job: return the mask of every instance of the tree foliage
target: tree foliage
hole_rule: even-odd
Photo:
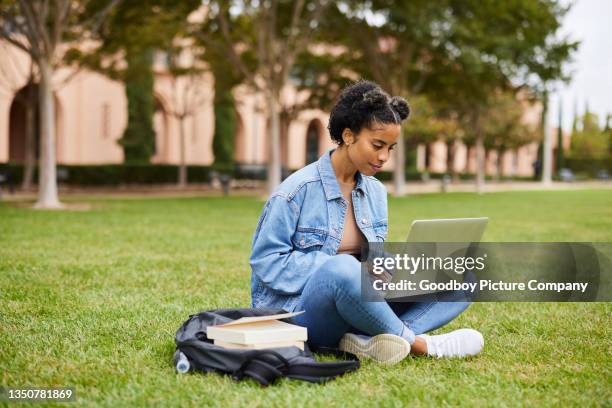
[[[237,123],[234,98],[230,90],[219,88],[216,91],[214,104],[215,124],[215,128],[213,140],[213,147],[214,159],[213,168],[218,171],[224,173],[231,173],[233,169],[234,157],[234,140],[236,131]]]
[[[234,165],[235,138],[238,120],[233,92],[238,85],[245,82],[244,75],[228,56],[227,43],[217,19],[207,19],[201,24],[193,27],[193,36],[204,50],[202,58],[206,63],[210,72],[214,75],[215,96],[213,101],[214,107],[215,127],[212,146],[214,158],[213,169],[221,173],[232,174]],[[239,16],[235,22],[234,29],[227,33],[232,43],[237,44],[244,35],[253,35],[248,28],[250,25],[248,19]],[[245,49],[241,55],[242,60],[248,69],[253,70],[256,65],[253,49]],[[218,10],[228,13],[228,9]]]
[[[410,98],[411,114],[411,118],[408,122],[404,124],[404,136],[409,146],[414,148],[419,144],[426,144],[436,140],[444,140],[450,142],[461,139],[464,134],[463,124],[458,119],[455,111],[442,109],[431,102],[426,95],[416,95]]]
[[[55,74],[58,67],[67,63],[66,50],[75,40],[96,40],[101,23],[118,0],[100,0],[95,2],[64,0],[47,1],[37,0],[1,0],[0,5],[0,37],[29,55],[36,65],[39,79],[40,145],[41,146],[38,197],[35,206],[39,208],[58,208],[62,206],[59,200],[57,189],[56,163],[55,104],[54,100]]]
[[[199,2],[192,0],[177,2],[166,0],[145,0],[137,2],[123,1],[114,11],[101,29],[102,45],[92,53],[76,47],[70,51],[73,60],[124,82],[128,108],[128,124],[119,142],[124,150],[124,161],[129,162],[148,162],[154,153],[155,135],[153,124],[153,115],[156,107],[153,94],[154,76],[152,63],[155,51],[172,49],[176,38],[185,28],[188,15],[199,6]]]
[[[586,111],[582,117],[578,121],[577,130],[572,134],[571,143],[571,156],[577,158],[600,159],[608,156],[609,142],[610,135],[599,127],[598,118],[596,114]]]
[[[155,133],[153,127],[154,101],[153,93],[154,77],[152,69],[152,50],[147,50],[136,54],[131,54],[128,61],[128,66],[124,74],[124,81],[127,100],[128,118],[127,126],[119,142],[124,150],[124,161],[129,163],[140,162],[148,162],[155,149]]]
[[[270,128],[269,137],[268,188],[270,194],[281,181],[281,154],[280,150],[281,116],[281,107],[283,103],[283,89],[288,85],[289,75],[298,55],[307,47],[327,5],[327,0],[273,0],[269,1],[207,1],[211,26],[217,27],[222,36],[225,55],[240,71],[248,85],[264,95]],[[241,33],[237,40],[236,31]],[[208,40],[203,35],[202,40]]]
[[[482,127],[485,140],[485,148],[496,150],[501,153],[524,146],[537,140],[539,136],[536,128],[527,125],[523,123],[523,117],[527,102],[519,100],[512,92],[504,92],[494,96],[490,105],[483,113],[482,118]]]
[[[404,133],[409,144],[430,142],[437,139],[453,140],[461,136],[467,144],[484,144],[481,115],[496,104],[496,93],[526,88],[542,93],[547,82],[565,78],[564,65],[577,45],[558,35],[561,19],[568,9],[551,0],[519,0],[508,2],[489,0],[440,0],[436,1],[404,0],[339,1],[326,15],[321,27],[320,41],[340,51],[339,56],[344,63],[343,68],[361,77],[373,79],[389,92],[405,96],[415,108]],[[426,119],[417,118],[420,112],[433,116]],[[484,159],[478,169],[483,173]]]

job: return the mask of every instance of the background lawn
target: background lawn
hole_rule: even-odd
[[[42,386],[75,386],[78,405],[122,406],[126,405],[199,406],[204,405],[283,406],[290,405],[336,406],[355,405],[411,406],[428,405],[612,405],[612,344],[610,338],[612,307],[609,303],[581,304],[528,303],[474,304],[445,330],[471,326],[482,331],[486,342],[483,354],[471,360],[437,360],[412,357],[391,368],[364,361],[360,370],[323,386],[287,380],[263,390],[253,380],[237,383],[222,375],[176,375],[170,362],[174,349],[174,332],[190,313],[220,307],[242,307],[250,305],[250,274],[248,266],[251,238],[264,201],[246,197],[212,198],[110,200],[79,198],[93,205],[92,211],[41,212],[0,203],[0,385],[7,387]],[[443,217],[490,216],[485,241],[612,241],[612,190],[586,191],[497,193],[478,196],[471,194],[423,195],[390,200],[390,240],[404,240],[412,219]]]

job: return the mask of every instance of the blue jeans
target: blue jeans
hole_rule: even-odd
[[[412,344],[415,340],[415,336],[443,326],[452,320],[467,308],[470,303],[461,292],[444,292],[430,296],[430,302],[367,302],[362,300],[361,291],[361,263],[351,255],[334,255],[313,273],[303,289],[296,311],[302,310],[306,312],[294,318],[297,324],[308,328],[309,345],[316,347],[335,347],[343,335],[348,332],[362,333],[373,336],[384,333],[388,333],[402,336]]]

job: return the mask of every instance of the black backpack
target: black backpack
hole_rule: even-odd
[[[318,383],[324,382],[351,371],[358,369],[360,365],[359,360],[353,354],[343,353],[336,349],[320,348],[316,352],[346,357],[348,361],[317,362],[306,342],[303,350],[295,346],[264,349],[228,349],[215,345],[207,337],[207,326],[222,324],[244,317],[271,315],[285,313],[282,309],[261,308],[253,309],[245,308],[243,309],[219,309],[201,312],[190,316],[177,331],[175,336],[176,350],[174,357],[174,362],[178,372],[194,371],[223,373],[231,375],[233,379],[253,378],[263,386],[267,386],[280,377],[284,377]],[[295,325],[292,318],[281,320]]]

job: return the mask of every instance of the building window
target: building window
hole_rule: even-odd
[[[306,164],[309,164],[317,160],[319,156],[319,135],[318,128],[315,122],[313,120],[309,126],[307,131],[306,144]]]
[[[171,61],[171,57],[170,53],[163,51],[156,51],[154,54],[153,58],[153,62],[156,69],[165,70],[170,66]]]
[[[105,102],[102,106],[101,115],[101,138],[106,139],[110,138],[110,104],[106,103]]]

